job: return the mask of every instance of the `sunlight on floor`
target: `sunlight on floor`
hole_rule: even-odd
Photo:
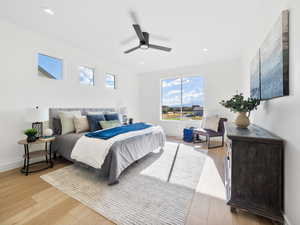
[[[225,187],[222,181],[222,179],[214,162],[212,158],[208,157],[205,161],[203,170],[197,187],[196,192],[197,192],[217,198],[221,199],[222,200],[226,200],[226,192]]]
[[[178,144],[179,143],[175,143],[167,142],[163,150],[159,149],[158,149],[152,152],[155,154],[155,155],[152,162],[147,165],[145,165],[145,167],[140,173],[141,175],[148,176],[154,178],[156,178],[165,182],[168,180],[170,169],[172,167],[173,159],[175,155]]]

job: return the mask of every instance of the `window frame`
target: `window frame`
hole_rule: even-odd
[[[201,77],[203,80],[203,90],[205,89],[205,85],[204,76],[197,75],[193,75],[189,74],[191,75],[181,75],[167,76],[160,79],[160,109],[159,111],[160,121],[167,122],[191,122],[200,121],[203,119],[197,120],[192,119],[190,120],[184,120],[183,117],[183,105],[182,107],[183,101],[183,86],[182,81],[184,78],[195,77]],[[163,119],[162,107],[163,105],[163,98],[162,93],[163,95],[162,85],[163,81],[168,80],[172,80],[170,79],[175,79],[173,80],[180,79],[181,81],[180,87],[181,93],[180,97],[181,105],[181,109],[180,111],[181,115],[179,120],[171,120]],[[203,107],[204,108],[204,105],[203,103]],[[203,109],[203,111],[205,110]]]

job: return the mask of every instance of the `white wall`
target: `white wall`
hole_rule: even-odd
[[[299,0],[286,0],[277,5],[272,5],[261,22],[261,24],[257,24],[258,27],[263,26],[265,27],[264,32],[258,32],[253,35],[253,42],[248,44],[248,52],[245,56],[244,63],[244,69],[245,81],[244,85],[245,89],[244,91],[249,93],[250,87],[250,83],[249,66],[251,58],[255,55],[255,53],[280,14],[281,10],[286,9],[290,9],[290,96],[275,99],[262,102],[258,112],[253,113],[251,121],[265,128],[283,138],[286,142],[284,152],[285,150],[285,214],[291,225],[295,225],[300,224],[300,216],[299,212],[300,202],[300,172],[300,165],[299,161],[300,157],[300,136],[299,132],[300,118],[300,4]]]
[[[200,121],[164,121],[160,120],[160,79],[174,77],[179,75],[192,76],[203,76],[205,84],[204,93],[204,110],[206,115],[211,114],[218,114],[231,119],[235,116],[219,104],[220,101],[229,97],[236,93],[236,91],[240,89],[241,85],[241,80],[240,76],[242,72],[241,62],[239,59],[226,62],[219,62],[202,65],[192,66],[172,69],[142,74],[139,75],[140,91],[139,95],[140,111],[140,116],[143,121],[159,124],[163,127],[167,135],[174,136],[182,136],[183,128],[187,126],[200,126]]]
[[[8,23],[4,21],[0,21],[1,36],[0,47],[0,63],[1,67],[0,82],[0,126],[2,130],[0,133],[0,170],[7,169],[17,166],[22,158],[23,150],[22,146],[17,145],[17,141],[23,137],[22,131],[31,125],[23,121],[26,119],[24,113],[26,108],[31,108],[37,105],[43,107],[116,107],[116,103],[122,103],[128,107],[129,116],[138,119],[137,79],[135,74],[131,74],[130,70],[105,61],[105,58],[97,58],[92,54],[70,46],[66,43],[44,37],[44,36],[16,26]],[[37,76],[37,53],[42,53],[63,59],[63,69],[64,79],[60,81],[44,78]],[[78,66],[83,65],[95,68],[95,87],[79,84],[79,77]],[[110,90],[105,88],[104,83],[104,78],[105,72],[117,74],[117,90]]]

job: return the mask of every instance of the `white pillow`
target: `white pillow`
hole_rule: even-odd
[[[74,124],[76,133],[84,132],[89,131],[90,127],[89,129],[89,124],[86,116],[78,117],[75,116],[73,120],[74,120]]]
[[[212,116],[204,117],[202,122],[202,126],[200,126],[204,129],[207,129],[212,130],[216,132],[218,132],[219,123],[220,117],[217,115]]]
[[[67,112],[59,112],[58,114],[61,120],[62,130],[61,134],[63,135],[64,134],[71,133],[75,131],[74,121],[74,117],[81,117],[81,112],[79,111],[69,111]]]

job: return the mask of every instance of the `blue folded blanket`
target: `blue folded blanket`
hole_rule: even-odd
[[[121,134],[130,132],[132,131],[136,131],[145,129],[150,127],[153,126],[148,124],[142,123],[133,123],[135,124],[126,125],[118,127],[116,127],[104,130],[100,130],[92,132],[87,133],[85,136],[93,138],[97,138],[106,140]]]

